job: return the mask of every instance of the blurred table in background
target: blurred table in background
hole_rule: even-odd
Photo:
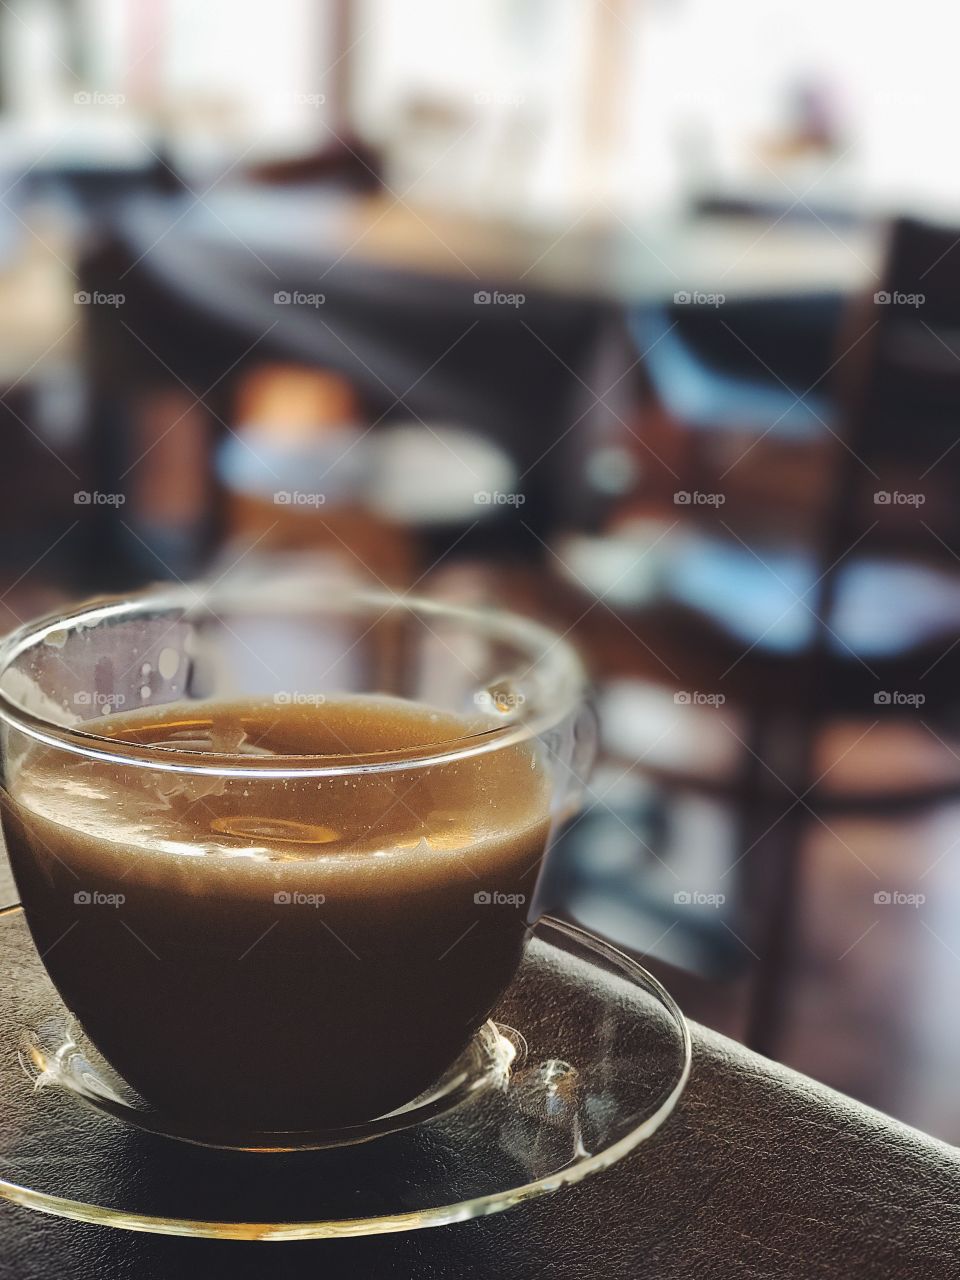
[[[631,224],[601,209],[595,218],[555,224],[493,221],[404,202],[388,192],[359,196],[306,187],[269,188],[251,184],[225,185],[208,193],[187,191],[162,199],[152,195],[118,205],[115,225],[133,253],[160,275],[170,271],[176,279],[201,250],[207,253],[206,270],[248,259],[249,265],[294,266],[306,277],[313,271],[324,274],[346,259],[356,264],[476,283],[474,289],[507,283],[571,295],[633,303],[672,298],[676,291],[723,292],[728,298],[832,291],[849,292],[867,285],[880,265],[881,238],[878,225],[843,221],[834,227],[824,219],[790,214],[676,213]]]
[[[118,201],[100,228],[100,246],[81,262],[82,286],[91,293],[123,294],[123,305],[87,308],[93,392],[91,428],[107,440],[94,454],[117,469],[94,478],[95,487],[111,492],[141,451],[129,440],[129,396],[153,384],[182,385],[221,426],[230,426],[230,392],[244,369],[259,361],[279,359],[335,369],[350,379],[366,399],[371,421],[397,417],[462,424],[497,442],[514,460],[525,497],[523,524],[544,537],[583,502],[583,466],[577,452],[594,419],[626,415],[627,372],[638,362],[623,332],[624,303],[696,300],[698,293],[723,293],[729,300],[813,293],[843,295],[869,283],[880,235],[869,227],[710,215],[630,227],[608,216],[602,224],[535,228],[471,219],[405,204],[388,195],[361,196],[301,187],[276,188],[240,183],[203,193],[145,194]]]
[[[340,229],[344,250],[385,266],[402,264],[426,273],[523,281],[545,290],[632,303],[673,299],[674,292],[722,292],[729,298],[824,292],[852,292],[868,284],[879,261],[879,235],[876,228],[849,224],[836,231],[824,221],[711,214],[663,216],[632,224],[608,214],[602,221],[538,227],[488,222],[435,211],[425,214],[382,195],[351,207]]]

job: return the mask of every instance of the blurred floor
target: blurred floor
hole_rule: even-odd
[[[960,945],[954,925],[960,914],[960,868],[954,851],[960,844],[960,805],[950,804],[913,818],[832,819],[829,829],[810,822],[799,953],[791,976],[786,1036],[778,1056],[789,1065],[948,1142],[960,1143],[960,1096],[955,1085],[960,1066],[960,1029],[954,1008],[960,977]],[[739,1039],[744,1035],[750,971],[726,981],[690,975],[660,962],[668,926],[648,932],[649,943],[631,949],[654,952],[645,962],[666,981],[690,1016]],[[687,849],[688,860],[706,862],[729,839],[732,823],[721,807],[701,808],[696,849]],[[594,898],[576,915],[584,924],[629,948],[629,926],[617,901]]]
[[[914,1125],[954,1143],[960,1143],[960,1093],[955,1086],[960,1065],[960,1030],[954,1005],[960,982],[960,947],[955,924],[960,915],[960,868],[955,851],[960,843],[960,806],[952,803],[913,820],[835,822],[835,836],[824,830],[811,834],[808,899],[803,921],[803,949],[795,989],[795,1013],[783,1054],[786,1061]],[[895,899],[923,898],[919,905]]]

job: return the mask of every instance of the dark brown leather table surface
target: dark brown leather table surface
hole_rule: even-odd
[[[694,1028],[694,1073],[678,1111],[654,1139],[618,1165],[566,1191],[487,1218],[440,1228],[362,1239],[277,1244],[164,1238],[75,1224],[0,1202],[0,1277],[27,1280],[116,1278],[299,1277],[349,1276],[352,1280],[437,1277],[508,1280],[685,1279],[813,1280],[817,1277],[874,1280],[960,1280],[960,1151],[926,1137],[702,1028]],[[13,897],[0,875],[0,902]]]

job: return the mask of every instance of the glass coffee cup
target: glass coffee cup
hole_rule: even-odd
[[[331,585],[280,582],[208,592],[186,588],[94,604],[17,630],[0,649],[0,801],[9,855],[31,935],[60,996],[104,1058],[138,1095],[189,1134],[288,1134],[361,1125],[405,1106],[428,1090],[467,1048],[517,969],[536,903],[539,872],[556,823],[575,806],[594,743],[581,666],[571,646],[541,626],[518,617]]]

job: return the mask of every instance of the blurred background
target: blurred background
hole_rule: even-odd
[[[694,1017],[948,1141],[960,1142],[960,1024],[953,1008],[960,975],[960,531],[960,172],[950,159],[958,93],[952,61],[960,19],[927,0],[896,21],[846,0],[463,0],[459,3],[325,0],[6,0],[0,17],[0,631],[80,596],[171,580],[271,573],[277,557],[374,584],[517,609],[544,619],[579,644],[594,678],[603,749],[582,812],[557,845],[543,886],[544,904],[647,959]]]

